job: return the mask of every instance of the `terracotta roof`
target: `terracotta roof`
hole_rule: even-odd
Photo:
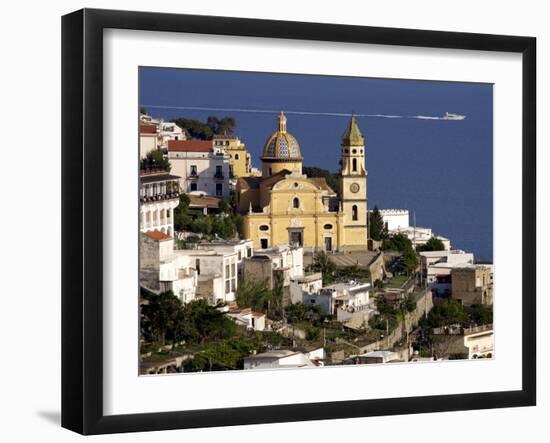
[[[238,184],[241,189],[256,189],[259,187],[259,183],[262,181],[262,177],[239,177],[237,180]]]
[[[218,208],[221,199],[216,197],[210,196],[205,196],[188,194],[190,201],[189,206],[205,208],[203,207],[213,207]]]
[[[260,317],[265,316],[265,314],[260,312],[254,311],[250,308],[244,308],[239,311],[238,308],[235,312],[234,310],[235,313],[239,313],[242,315],[248,315],[250,314],[254,316],[255,317]]]
[[[280,181],[284,179],[286,175],[290,174],[291,172],[285,169],[284,169],[264,179],[261,182],[262,185],[269,187],[271,187]]]
[[[208,152],[212,151],[212,141],[194,140],[168,140],[168,151],[177,152]]]
[[[149,231],[144,233],[145,235],[154,240],[159,241],[166,240],[172,238],[170,236],[164,233],[157,230],[153,230],[155,231]]]
[[[328,184],[325,178],[323,177],[313,177],[309,178],[308,176],[308,179],[322,189],[330,192],[331,193],[335,194],[335,192]]]
[[[140,133],[145,134],[155,134],[157,133],[157,129],[156,125],[150,124],[142,124],[144,123],[140,124]]]

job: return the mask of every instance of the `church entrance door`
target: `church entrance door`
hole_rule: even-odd
[[[296,245],[303,246],[303,229],[293,229],[289,231],[289,241],[291,245]]]
[[[331,252],[332,250],[332,237],[325,237],[325,249],[327,252]]]

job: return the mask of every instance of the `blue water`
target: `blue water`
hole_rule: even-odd
[[[392,208],[406,208],[415,213],[417,226],[431,227],[435,233],[450,238],[454,247],[473,252],[477,260],[492,260],[492,194],[492,102],[492,85],[486,84],[316,76],[150,68],[141,68],[140,73],[140,101],[147,108],[150,114],[168,119],[180,116],[205,120],[208,115],[233,116],[237,121],[236,132],[252,154],[254,166],[261,167],[259,159],[265,140],[276,129],[277,113],[261,113],[186,110],[168,109],[174,107],[232,108],[338,113],[442,116],[446,111],[467,116],[461,121],[396,118],[358,117],[358,123],[366,139],[366,153],[369,207]],[[337,172],[340,150],[340,138],[350,117],[343,116],[295,115],[288,113],[287,129],[299,140],[305,166],[317,166]]]

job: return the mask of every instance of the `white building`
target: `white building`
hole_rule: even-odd
[[[338,321],[344,322],[351,321],[359,326],[363,324],[374,312],[372,304],[370,301],[369,293],[372,289],[370,283],[360,283],[352,281],[347,283],[339,283],[328,286],[321,290],[321,294],[331,294],[333,300],[334,312]]]
[[[159,231],[151,231],[140,234],[140,286],[157,293],[171,290],[183,303],[187,303],[195,299],[198,275],[191,261],[187,256],[175,253],[174,248],[174,242],[173,238]]]
[[[227,315],[234,319],[236,323],[240,325],[245,327],[249,330],[260,331],[264,331],[266,327],[266,315],[263,313],[254,311],[249,308],[242,309],[236,308],[238,309],[230,309],[227,313]]]
[[[139,128],[139,145],[140,159],[145,158],[147,154],[151,151],[158,149],[160,144],[160,137],[158,131],[158,127],[156,124],[144,123],[140,123]]]
[[[188,256],[198,276],[197,292],[197,297],[206,299],[213,304],[220,303],[228,303],[235,300],[235,293],[237,289],[238,279],[238,271],[237,267],[238,257],[238,253],[230,253],[218,252],[211,250],[186,249],[174,251],[176,254]]]
[[[214,147],[212,141],[192,140],[168,140],[168,158],[172,166],[172,172],[180,177],[180,184],[182,189],[186,192],[190,193],[211,195],[217,197],[228,198],[230,194],[230,188],[229,184],[230,174],[230,166],[229,157],[224,151],[222,147]]]
[[[490,358],[494,357],[494,333],[492,325],[483,325],[464,329],[464,345],[468,350],[468,359],[486,358]]]
[[[285,275],[290,279],[293,279],[298,277],[304,275],[303,254],[303,247],[298,246],[281,245],[273,248],[257,249],[253,252],[257,255],[266,256],[272,259],[273,269],[279,269],[286,270]],[[287,283],[290,284],[290,280]]]
[[[446,250],[450,250],[451,248],[450,240],[441,236],[434,235],[431,228],[420,227],[416,226],[416,227],[410,225],[409,211],[406,209],[380,209],[379,211],[389,234],[402,234],[412,241],[414,247],[425,244],[430,238],[434,237],[441,240]]]
[[[141,232],[157,231],[165,233],[169,236],[172,236],[174,231],[174,210],[179,204],[179,191],[178,176],[172,175],[164,171],[156,171],[148,172],[142,171],[140,175],[140,228]]]
[[[300,302],[306,304],[319,306],[322,312],[336,317],[338,321],[349,323],[353,326],[362,328],[375,311],[368,292],[372,289],[370,283],[359,283],[355,282],[341,283],[334,284],[323,288],[318,286],[323,283],[316,280],[311,287],[316,292],[311,292],[304,288],[311,284],[307,279],[296,279],[291,286],[291,300],[294,304]],[[314,274],[315,278],[321,274]]]
[[[311,294],[319,293],[323,286],[322,277],[322,273],[312,273],[314,274],[304,275],[298,276],[291,279],[290,288],[290,298],[292,303],[303,303],[305,298]]]
[[[409,211],[406,209],[381,209],[379,211],[383,221],[388,231],[393,231],[397,229],[409,227]]]
[[[466,267],[474,264],[474,253],[467,253],[462,250],[447,250],[445,251],[427,251],[419,253],[423,283],[427,286],[430,286],[434,292],[441,296],[445,296],[450,294],[452,285],[451,278],[451,273],[453,269]]]
[[[186,140],[188,137],[187,131],[186,131],[173,122],[167,122],[161,121],[159,125],[159,131],[162,142],[162,148],[167,149],[168,147],[168,141],[173,140]]]
[[[250,355],[244,359],[244,369],[259,369],[282,368],[298,368],[323,366],[324,352],[323,347],[306,353],[303,353],[298,351],[286,350],[275,350],[254,355]]]
[[[375,351],[371,351],[364,354],[352,356],[350,358],[354,363],[359,364],[377,364],[386,363],[399,360],[400,357],[398,353],[388,350],[377,350]]]
[[[426,244],[432,237],[439,239],[443,244],[445,250],[451,250],[451,243],[449,239],[442,236],[434,235],[431,228],[419,227],[401,227],[403,228],[398,228],[390,232],[390,234],[402,234],[406,236],[413,243],[413,247],[415,247]]]
[[[218,252],[232,254],[237,254],[237,264],[239,268],[241,268],[244,258],[249,258],[253,256],[253,241],[249,239],[243,239],[241,240],[223,240],[205,241],[198,243],[197,248],[201,250],[212,250]]]

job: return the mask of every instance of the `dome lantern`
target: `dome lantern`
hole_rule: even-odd
[[[277,131],[273,132],[264,145],[263,152],[261,158],[263,165],[263,175],[268,176],[284,169],[301,173],[302,165],[302,157],[299,144],[295,137],[287,131],[287,119],[282,110],[278,117],[278,127]]]

